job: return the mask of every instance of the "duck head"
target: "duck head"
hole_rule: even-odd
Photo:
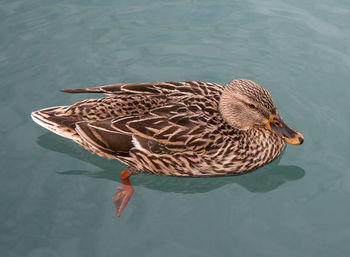
[[[248,130],[257,127],[264,127],[281,137],[286,142],[290,144],[297,145],[302,144],[304,140],[303,135],[287,125],[279,114],[270,94],[268,91],[256,83],[246,79],[236,79],[226,86],[220,98],[219,108],[222,116],[230,125],[239,130]]]

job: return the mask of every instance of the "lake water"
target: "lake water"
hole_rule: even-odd
[[[350,1],[329,1],[274,0],[270,1],[125,0],[121,1],[104,0],[48,1],[1,0],[0,5],[0,202],[0,256],[60,256],[148,256],[155,257],[200,256],[277,257],[308,256],[327,257],[350,256],[350,172],[349,168],[350,88]],[[68,140],[55,135],[36,125],[30,118],[31,111],[50,106],[71,104],[87,96],[60,93],[58,89],[86,87],[121,82],[200,80],[225,84],[236,78],[244,77],[257,81],[270,91],[281,114],[287,123],[301,132],[306,139],[302,146],[288,146],[279,159],[253,173],[237,177],[189,179],[142,175],[132,177],[135,193],[120,218],[115,217],[112,196],[120,182],[119,175],[125,165],[93,155]]]

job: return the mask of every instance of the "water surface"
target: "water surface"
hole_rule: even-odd
[[[258,1],[194,1],[188,0],[170,1],[150,0],[116,1],[109,0],[43,1],[5,0],[0,2],[0,139],[0,256],[240,256],[286,256],[348,256],[350,252],[350,205],[349,134],[350,28],[350,3],[341,0],[312,2],[284,0]],[[117,161],[105,160],[89,153],[68,140],[54,135],[33,123],[29,115],[31,111],[50,106],[71,104],[86,96],[59,93],[59,89],[84,87],[121,82],[200,80],[225,84],[238,77],[253,79],[260,83],[271,92],[280,113],[288,124],[302,132],[305,138],[303,146],[288,146],[281,157],[273,163],[253,173],[237,177],[202,179],[187,179],[141,175],[131,178],[136,192],[120,218],[115,218],[112,197],[116,187],[120,186],[119,173],[125,166]]]

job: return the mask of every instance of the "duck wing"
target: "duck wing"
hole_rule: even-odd
[[[115,158],[128,155],[130,150],[137,145],[154,152],[167,151],[177,151],[198,150],[206,143],[196,136],[202,132],[207,125],[204,116],[217,111],[217,106],[223,87],[214,83],[190,81],[186,82],[163,82],[116,84],[84,89],[68,89],[62,91],[72,93],[103,93],[109,96],[97,99],[87,99],[69,106],[62,106],[43,109],[32,113],[32,118],[40,125],[60,135],[71,139],[85,148],[104,157]]]
[[[137,167],[141,170],[148,170],[152,172],[156,172],[154,161],[163,161],[175,154],[183,156],[208,155],[216,153],[219,145],[223,142],[222,138],[214,136],[212,132],[217,128],[213,123],[212,119],[215,115],[208,116],[209,105],[206,110],[199,112],[198,99],[191,105],[186,105],[186,101],[179,103],[172,103],[166,106],[152,109],[149,113],[141,116],[137,115],[126,116],[118,118],[99,121],[87,121],[76,123],[76,131],[82,139],[86,143],[97,152],[102,152],[106,156],[113,156],[131,166]],[[139,160],[145,165],[140,168]],[[179,159],[173,157],[173,162],[177,162]],[[203,104],[204,98],[200,104]]]

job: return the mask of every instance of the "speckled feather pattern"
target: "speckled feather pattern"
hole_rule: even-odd
[[[103,157],[118,159],[133,168],[133,173],[146,172],[156,174],[174,176],[214,176],[237,175],[256,169],[274,160],[282,152],[284,145],[283,139],[264,127],[255,127],[246,131],[241,131],[234,128],[226,122],[219,111],[219,102],[224,90],[223,86],[213,83],[194,81],[188,82],[164,82],[117,84],[84,89],[63,90],[72,93],[106,93],[107,97],[96,99],[88,99],[69,106],[47,108],[33,113],[33,119],[43,126],[60,135],[71,139],[86,149]],[[270,94],[265,89],[263,96],[260,92],[256,92],[256,99],[262,104],[270,109],[274,107]],[[245,82],[242,79],[242,88]]]

